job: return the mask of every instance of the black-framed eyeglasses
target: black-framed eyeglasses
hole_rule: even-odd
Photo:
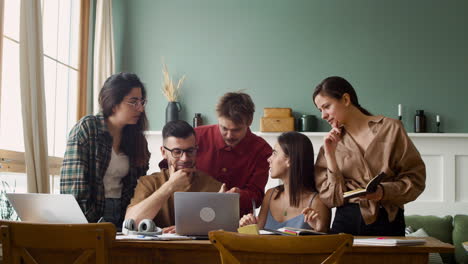
[[[184,151],[188,157],[192,157],[197,154],[198,147],[193,147],[185,149],[176,148],[170,149],[165,146],[164,145],[164,149],[165,149],[171,152],[172,156],[175,158],[179,158],[183,155]]]
[[[143,107],[145,107],[147,103],[147,100],[145,99],[140,99],[142,100],[138,100],[126,101],[125,103],[134,107],[135,108],[137,108],[139,104],[140,105]]]

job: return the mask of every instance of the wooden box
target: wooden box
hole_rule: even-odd
[[[290,117],[292,116],[292,112],[291,108],[264,108],[264,117],[278,118],[283,117]]]
[[[260,131],[263,132],[281,132],[294,131],[294,118],[292,117],[277,117],[279,118],[271,117],[262,117],[261,120],[260,127]]]

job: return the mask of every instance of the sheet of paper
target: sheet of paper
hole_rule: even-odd
[[[154,240],[155,237],[146,236],[136,235],[117,235],[116,238],[116,240]]]
[[[161,235],[152,236],[138,235],[118,235],[116,236],[116,240],[149,240],[162,241],[181,240],[191,240],[195,238],[187,236],[183,236],[176,234],[163,234]]]
[[[157,237],[161,239],[159,240],[190,240],[195,238],[187,236],[186,236],[175,234],[171,234],[165,233],[167,234],[158,235]]]
[[[262,235],[273,235],[274,233],[270,231],[264,230],[259,230],[259,234]]]
[[[398,239],[386,238],[380,237],[382,238],[374,238],[358,239],[354,239],[353,244],[356,245],[367,245],[386,246],[405,246],[418,245],[425,244],[426,241],[423,239]]]

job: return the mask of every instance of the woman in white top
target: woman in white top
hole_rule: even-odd
[[[108,78],[100,92],[99,101],[102,112],[96,115],[89,115],[82,118],[71,130],[69,136],[61,173],[61,193],[68,193],[74,195],[89,222],[105,221],[114,223],[119,229],[139,177],[147,174],[150,155],[144,133],[147,128],[147,119],[145,114],[146,94],[144,85],[136,75],[131,73],[118,73]]]

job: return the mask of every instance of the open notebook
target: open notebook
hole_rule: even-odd
[[[370,193],[376,192],[377,191],[377,187],[380,183],[382,179],[386,177],[386,173],[382,172],[376,176],[369,181],[366,187],[367,188],[361,188],[350,191],[344,192],[343,198],[351,198],[364,195]]]

